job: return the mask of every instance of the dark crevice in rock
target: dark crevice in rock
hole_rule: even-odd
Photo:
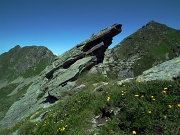
[[[48,79],[52,79],[53,77],[53,75],[56,70],[57,69],[54,69],[52,70],[44,76]]]
[[[86,52],[98,44],[99,44],[103,41],[99,39],[88,43],[83,47],[82,51],[85,52]]]
[[[47,96],[45,101],[42,102],[44,103],[48,103],[52,104],[56,102],[57,101],[59,100],[54,96],[50,95],[48,91],[48,96]]]
[[[53,73],[52,72],[48,74],[45,76],[48,80],[49,79],[53,78]]]
[[[67,82],[65,82],[60,85],[63,87],[67,85]]]
[[[86,55],[93,55],[97,53],[94,53],[95,51],[103,46],[104,46],[104,42],[101,42],[95,46],[91,47],[86,53]]]
[[[69,82],[73,82],[77,80],[79,75],[76,75],[76,76],[70,79]]]
[[[100,110],[102,114],[102,118],[106,118],[104,117],[109,118],[111,117],[115,114],[112,112],[111,111],[109,108],[105,107],[104,108],[100,108]]]
[[[68,82],[72,82],[77,80],[79,75],[78,74],[76,75],[72,78],[58,85],[63,87],[66,86]]]
[[[76,59],[72,59],[70,60],[65,63],[64,64],[62,68],[67,69],[74,63],[78,60]]]
[[[78,60],[83,58],[83,55],[82,55],[75,57],[75,56],[72,58],[68,60],[63,64],[62,68],[67,69],[72,65]]]

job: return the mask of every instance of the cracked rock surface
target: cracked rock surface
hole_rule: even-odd
[[[96,34],[94,34],[83,42],[77,45],[71,49],[55,59],[55,61],[43,71],[40,74],[34,81],[22,98],[14,103],[9,109],[5,116],[0,122],[0,129],[6,128],[11,126],[21,120],[26,118],[37,111],[38,109],[48,107],[55,103],[58,100],[62,98],[62,94],[63,92],[72,90],[76,87],[74,82],[83,71],[88,70],[99,63],[102,63],[104,58],[104,54],[107,48],[111,45],[113,37],[120,33],[121,31],[122,24],[115,24],[111,26],[102,30]]]

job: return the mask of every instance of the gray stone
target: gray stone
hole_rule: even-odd
[[[165,62],[153,67],[153,68],[150,69],[143,72],[143,74],[137,77],[137,81],[143,81],[141,82],[145,81],[158,80],[173,80],[179,76],[180,76],[180,57],[176,57],[178,58],[175,58],[171,60]]]
[[[133,78],[127,78],[127,79],[119,81],[117,83],[118,86],[122,86],[124,83],[131,82],[135,79]]]
[[[103,87],[107,85],[108,85],[108,83],[102,82],[102,85],[96,87],[93,91],[94,92],[96,92],[103,91]]]
[[[17,135],[18,134],[18,130],[17,130],[14,132],[7,135]]]
[[[86,85],[82,84],[78,86],[73,89],[73,91],[77,92],[78,91],[84,88]]]
[[[55,61],[43,71],[40,74],[30,87],[28,89],[26,93],[20,100],[15,102],[9,109],[5,116],[0,122],[0,129],[6,128],[11,126],[19,121],[20,121],[35,113],[38,109],[43,108],[49,107],[57,103],[58,99],[61,99],[61,95],[63,91],[77,90],[82,88],[85,86],[77,87],[75,88],[74,82],[79,76],[82,72],[91,68],[95,65],[103,62],[104,57],[104,53],[108,47],[112,42],[113,37],[121,32],[121,24],[115,24],[102,30],[98,33],[93,35],[88,39],[74,47],[60,56],[55,58]],[[42,97],[38,97],[43,93]]]

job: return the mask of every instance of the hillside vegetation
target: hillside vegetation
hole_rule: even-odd
[[[63,55],[59,57],[49,66],[42,72],[41,71],[54,60],[54,55],[45,48],[38,51],[38,47],[28,48],[30,47],[21,48],[17,46],[6,53],[0,55],[0,84],[9,84],[0,89],[0,110],[0,120],[4,118],[4,121],[0,121],[1,128],[0,135],[57,135],[129,135],[133,134],[142,135],[179,135],[180,131],[180,83],[179,70],[177,70],[168,62],[163,68],[171,65],[168,71],[163,74],[175,81],[165,81],[159,80],[143,82],[136,78],[145,71],[161,63],[180,56],[180,31],[166,26],[166,25],[151,21],[141,28],[126,38],[106,54],[105,61],[101,62],[104,54],[101,49],[93,52],[98,46],[104,46],[103,44],[99,44],[90,49],[85,47],[85,52],[79,52],[78,46],[67,52]],[[169,72],[172,69],[175,73],[176,77],[172,76]],[[122,83],[125,78],[131,78],[129,82]],[[32,77],[36,77],[34,82],[34,78],[27,83],[24,82]],[[174,63],[178,69],[179,58]],[[98,57],[91,58],[96,52]],[[90,64],[95,63],[90,70]],[[87,51],[89,55],[83,56]],[[156,73],[160,76],[158,78],[162,78],[161,74]],[[109,39],[105,42],[110,44]],[[150,77],[153,77],[150,73],[148,72]],[[9,109],[11,113],[6,113]],[[20,76],[23,80],[19,81]],[[96,60],[100,57],[100,61]],[[15,105],[11,108],[11,104]],[[35,106],[35,110],[31,109]]]
[[[135,59],[132,61],[134,62],[131,67],[130,69],[134,72],[134,76],[138,76],[138,75],[142,74],[142,72],[158,64],[163,62],[174,58],[180,55],[180,30],[176,30],[167,26],[163,24],[158,23],[154,21],[151,21],[145,25],[141,28],[126,38],[116,46],[112,49],[114,56],[115,57],[117,61],[125,61],[125,62],[131,59]]]
[[[124,134],[151,134],[155,135],[164,134],[178,134],[180,131],[180,127],[179,129],[180,122],[176,120],[180,119],[180,99],[179,90],[180,84],[179,82],[165,81],[137,82],[126,83],[121,85],[122,86],[117,85],[116,80],[108,79],[100,75],[95,75],[83,74],[77,82],[77,83],[86,84],[85,88],[79,92],[72,95],[68,98],[60,101],[55,105],[50,108],[38,110],[38,111],[25,120],[8,129],[1,131],[4,135],[17,130],[19,135],[26,134],[38,135],[41,134],[46,135],[53,134],[51,135],[65,134],[70,135],[70,134],[103,135],[115,134],[119,135]],[[91,85],[99,81],[98,85],[101,85],[100,80],[104,79],[108,84],[95,91],[94,90],[95,86]],[[40,116],[43,120],[37,121]],[[66,97],[67,95],[70,93],[66,93]]]
[[[9,82],[16,78],[20,76],[23,76],[24,78],[28,78],[28,77],[37,75],[47,66],[53,61],[54,57],[53,53],[48,50],[47,48],[43,47],[34,46],[24,47],[22,48],[18,45],[16,46],[7,52],[0,55],[0,81],[3,80],[8,80]]]

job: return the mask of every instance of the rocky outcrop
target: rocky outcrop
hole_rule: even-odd
[[[180,31],[154,21],[151,21],[124,39],[117,45],[113,48],[105,53],[105,58],[103,64],[104,65],[97,69],[98,71],[102,69],[101,67],[103,67],[103,75],[105,72],[105,70],[109,70],[113,72],[117,75],[118,75],[118,79],[121,80],[128,78],[136,77],[142,74],[142,72],[168,60],[170,60],[179,56],[180,52],[179,42],[180,40]],[[97,71],[95,70],[93,69],[93,71]]]
[[[74,82],[83,71],[88,70],[95,65],[99,63],[103,62],[104,57],[104,53],[108,47],[112,42],[113,37],[121,32],[122,24],[115,24],[111,26],[102,30],[98,34],[93,34],[90,38],[79,44],[74,47],[60,56],[56,58],[54,62],[44,70],[28,89],[26,94],[18,101],[13,104],[2,121],[0,121],[0,129],[8,127],[25,118],[40,108],[47,107],[54,103],[58,100],[63,98],[62,95],[63,92],[73,90],[73,89],[77,91],[80,88],[75,88]]]
[[[152,68],[148,70],[144,71],[142,75],[138,76],[137,81],[141,81],[141,82],[145,81],[160,80],[170,80],[172,81],[180,78],[180,57],[177,57],[177,58],[170,60],[156,66],[155,66]]]

